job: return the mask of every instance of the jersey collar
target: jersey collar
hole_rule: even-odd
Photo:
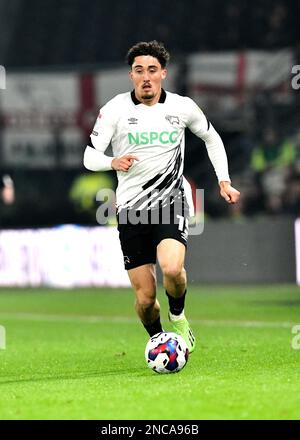
[[[158,103],[164,103],[166,99],[166,93],[164,89],[161,89],[161,94]],[[135,95],[134,90],[131,93],[131,98],[134,104],[136,105],[141,104],[141,101],[138,100]]]

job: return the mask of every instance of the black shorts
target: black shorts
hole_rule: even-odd
[[[125,269],[129,270],[145,264],[156,264],[157,245],[164,239],[171,238],[180,242],[187,246],[188,230],[188,211],[185,209],[179,211],[172,205],[170,212],[167,216],[163,216],[163,207],[159,210],[152,210],[139,216],[136,211],[123,211],[117,216],[118,220],[118,225],[119,237],[123,254]],[[141,217],[140,222],[137,221]]]

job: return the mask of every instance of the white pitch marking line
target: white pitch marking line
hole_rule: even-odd
[[[137,323],[139,318],[135,318],[116,316],[102,316],[74,315],[44,314],[21,312],[23,313],[0,313],[0,319],[12,319],[40,321],[57,322],[72,322],[95,323],[107,322],[114,323]],[[264,328],[290,328],[297,323],[294,322],[281,321],[275,322],[270,321],[228,320],[216,320],[196,319],[192,319],[189,321],[193,324],[208,326],[226,326],[241,327]]]

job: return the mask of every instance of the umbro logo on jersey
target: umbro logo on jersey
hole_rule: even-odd
[[[165,118],[172,126],[177,125],[175,124],[179,125],[179,118],[178,116],[166,115]]]
[[[138,119],[133,117],[132,118],[128,118],[128,121],[130,125],[137,124],[138,123]]]

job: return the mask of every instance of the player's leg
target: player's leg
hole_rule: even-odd
[[[156,281],[155,264],[145,264],[127,271],[131,282],[132,287],[135,293],[135,309],[140,319],[150,336],[163,331],[160,319],[160,306],[156,296]]]
[[[172,314],[179,315],[183,312],[186,292],[187,280],[184,264],[186,249],[184,244],[172,238],[165,238],[157,245],[157,258],[163,274],[163,284],[169,300],[170,310]]]
[[[185,340],[191,353],[195,348],[195,338],[188,322],[185,316],[184,311],[187,281],[186,272],[184,268],[184,262],[186,250],[185,245],[176,239],[168,238],[161,240],[157,247],[157,256],[163,275],[163,282],[169,302],[169,318],[173,326],[174,331],[182,336]]]
[[[157,257],[162,271],[164,287],[169,294],[170,295],[175,298],[179,298],[183,296],[186,289],[187,281],[186,272],[184,268],[184,262],[186,250],[184,244],[171,238],[165,238],[157,245]]]
[[[151,227],[147,224],[143,224],[139,223],[134,225],[126,222],[118,224],[119,236],[124,259],[125,270],[127,270],[135,296],[135,309],[140,319],[150,336],[152,336],[157,333],[163,331],[160,320],[160,307],[156,297],[156,276],[155,272],[156,256],[156,244],[152,241]]]

